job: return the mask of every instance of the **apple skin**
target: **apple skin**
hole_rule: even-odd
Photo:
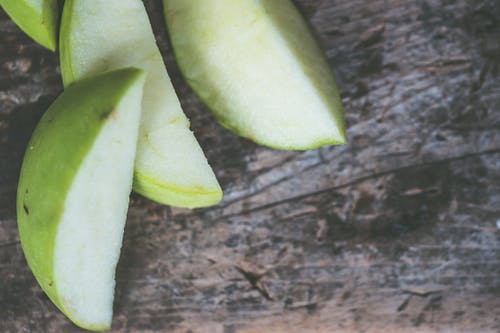
[[[57,292],[54,276],[54,256],[55,240],[59,222],[62,215],[66,197],[79,168],[108,118],[113,116],[112,112],[129,87],[144,79],[144,71],[129,68],[86,79],[69,86],[59,98],[55,101],[44,115],[34,132],[26,152],[21,171],[17,195],[17,217],[21,243],[27,262],[39,284],[56,306],[71,319],[71,315],[65,307]],[[74,323],[89,330],[102,331],[110,327],[92,327],[76,322]]]
[[[58,0],[0,0],[0,5],[16,24],[26,33],[38,43],[52,51],[56,51],[57,43],[59,12]]]
[[[63,83],[67,85],[82,78],[112,69],[129,66],[137,67],[145,70],[148,76],[145,83],[141,126],[134,175],[134,191],[154,201],[162,204],[191,209],[215,205],[222,200],[223,192],[196,139],[189,128],[189,121],[184,114],[167,72],[153,34],[144,5],[141,0],[92,0],[66,0],[61,20],[60,39],[60,58]],[[83,14],[92,10],[93,14],[90,19]],[[130,30],[125,36],[122,31],[125,28]],[[127,17],[115,17],[115,12]],[[100,19],[105,22],[99,24]]]
[[[260,1],[246,0],[163,0],[165,17],[173,49],[179,66],[187,82],[199,97],[213,112],[222,126],[257,143],[271,148],[287,150],[305,150],[318,148],[325,145],[346,143],[345,126],[342,103],[331,67],[304,19],[290,0],[264,0]],[[287,100],[296,96],[306,96],[304,100],[313,100],[318,108],[307,102],[301,103],[292,116],[293,103],[286,104]],[[320,114],[330,114],[307,122],[301,116],[316,111]],[[301,81],[301,90],[294,89],[294,82]]]
[[[223,194],[220,188],[213,188],[209,189],[205,188],[196,188],[188,190],[178,187],[168,187],[141,173],[136,170],[134,174],[134,183],[133,187],[134,191],[154,201],[167,205],[171,205],[175,207],[180,207],[190,209],[208,207],[218,204],[222,200]]]

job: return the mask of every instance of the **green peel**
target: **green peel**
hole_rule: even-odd
[[[59,13],[58,0],[0,0],[0,5],[16,24],[26,33],[38,43],[52,51],[56,51],[57,42]]]

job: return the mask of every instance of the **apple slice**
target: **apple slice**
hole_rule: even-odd
[[[311,149],[328,144],[342,144],[346,142],[342,107],[332,70],[299,12],[289,0],[189,0],[164,0],[164,9],[172,44],[180,67],[187,81],[208,107],[212,109],[223,126],[258,143],[274,148],[300,150]]]
[[[0,0],[0,5],[16,24],[26,33],[38,43],[55,52],[56,46],[59,14],[58,5],[58,0]]]
[[[109,328],[111,323],[115,281],[115,269],[118,262],[132,182],[134,161],[140,116],[142,93],[145,75],[141,69],[123,69],[85,80],[70,86],[51,106],[38,125],[29,144],[22,167],[17,196],[17,213],[21,244],[28,263],[40,285],[57,307],[77,325],[90,330],[104,330]]]
[[[189,122],[184,114],[164,65],[145,9],[141,0],[66,0],[63,12],[60,37],[61,59],[61,69],[65,86],[81,78],[112,69],[130,66],[142,68],[148,73],[145,85],[142,106],[142,115],[135,168],[134,191],[160,203],[189,208],[208,206],[218,203],[222,197],[222,191],[195,137],[189,128]]]

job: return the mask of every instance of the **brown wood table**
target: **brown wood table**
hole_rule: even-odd
[[[330,332],[500,332],[500,1],[494,0],[300,0],[296,1],[316,32],[336,72],[345,105],[349,140],[348,145],[305,152],[275,151],[258,146],[221,128],[184,82],[174,62],[161,13],[161,0],[146,2],[168,68],[187,114],[225,191],[225,198],[219,206],[191,211],[159,205],[133,194],[122,253],[118,268],[113,332],[235,333],[266,332],[287,333]],[[15,210],[16,185],[23,153],[37,120],[62,90],[57,55],[40,48],[24,34],[0,11],[0,332],[80,332],[54,307],[36,283],[24,259],[17,230]]]

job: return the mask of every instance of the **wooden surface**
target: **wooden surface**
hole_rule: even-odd
[[[259,147],[222,129],[182,80],[168,45],[159,0],[146,1],[169,70],[193,127],[226,193],[223,202],[216,207],[192,211],[163,207],[133,194],[117,278],[113,332],[235,333],[380,332],[500,332],[500,68],[500,3],[496,0],[300,0],[296,1],[317,33],[338,76],[346,111],[349,145],[306,152],[281,152]],[[0,332],[80,332],[48,300],[34,280],[22,254],[15,218],[15,190],[24,148],[38,119],[62,89],[57,56],[37,46],[0,12]]]

